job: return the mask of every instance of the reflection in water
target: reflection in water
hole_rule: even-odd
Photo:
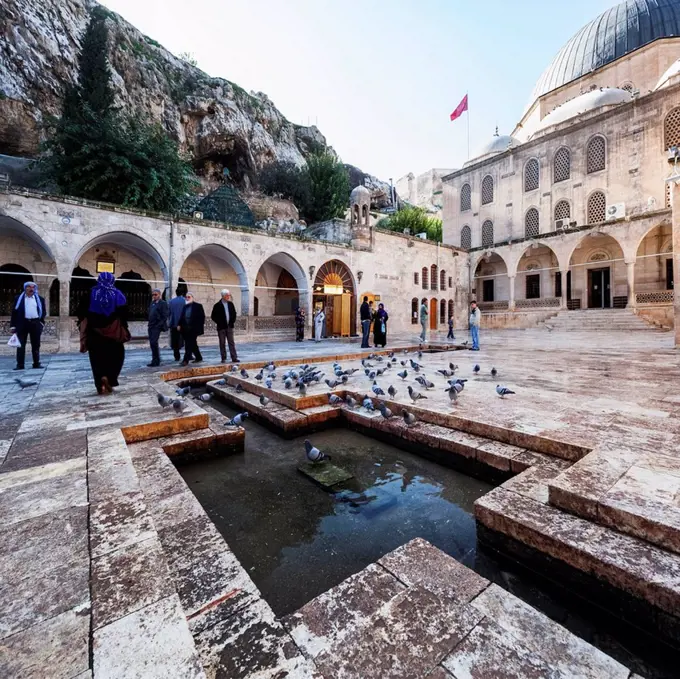
[[[352,473],[354,478],[339,486],[334,493],[326,492],[296,470],[304,458],[303,438],[285,442],[252,422],[248,422],[245,454],[179,468],[183,476],[278,616],[288,613],[415,537],[422,537],[469,566],[474,564],[476,533],[472,511],[474,501],[492,488],[487,484],[351,431],[333,430],[313,435],[312,443],[333,456],[333,463]]]

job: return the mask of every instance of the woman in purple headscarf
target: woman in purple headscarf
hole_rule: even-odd
[[[99,394],[110,394],[118,384],[118,378],[122,369],[125,356],[124,343],[131,340],[127,322],[127,302],[125,297],[115,286],[115,278],[112,273],[104,272],[99,275],[96,285],[90,291],[89,299],[85,299],[78,312],[81,341],[81,352],[88,351],[95,384]]]

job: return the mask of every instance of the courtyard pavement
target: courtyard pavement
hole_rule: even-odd
[[[0,677],[202,677],[213,666],[205,657],[240,638],[243,626],[266,640],[263,649],[279,668],[256,676],[319,677],[308,653],[303,654],[272,615],[189,491],[180,485],[157,437],[175,441],[187,431],[174,414],[159,410],[156,394],[174,392],[157,377],[176,363],[149,370],[147,351],[128,351],[120,388],[113,397],[96,396],[86,355],[44,355],[44,369],[19,372],[20,377],[38,383],[22,390],[14,381],[13,358],[0,356],[0,540]],[[483,332],[482,351],[424,355],[428,378],[437,384],[419,408],[594,451],[556,467],[550,479],[541,479],[541,508],[549,501],[581,517],[663,549],[665,561],[654,575],[651,566],[639,576],[663,588],[663,606],[674,608],[680,600],[680,530],[680,392],[680,354],[674,350],[672,333],[557,333],[541,330]],[[329,341],[240,345],[241,361],[276,360],[360,353],[359,343]],[[436,370],[451,361],[459,365],[457,376],[469,379],[456,407],[450,405]],[[192,401],[182,421],[207,434],[217,430],[214,412]],[[224,618],[216,625],[217,609],[261,611],[238,629],[231,629]],[[183,552],[181,538],[188,531],[205,536],[201,554]],[[245,676],[247,650],[236,644],[231,677]],[[395,384],[400,391],[395,402],[410,407],[404,385],[393,375],[380,386]],[[218,364],[217,347],[205,347],[203,366]],[[494,393],[497,382],[517,392],[505,400]],[[413,345],[416,335],[391,338],[394,347]],[[437,676],[457,676],[454,661],[439,668]],[[491,500],[512,505],[513,492],[498,487],[505,496]],[[221,572],[206,570],[206,561],[223,565]],[[371,384],[363,378],[359,391],[367,391]],[[482,368],[476,377],[471,370],[476,362]],[[630,676],[621,667],[616,676]]]

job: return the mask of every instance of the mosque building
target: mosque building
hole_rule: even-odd
[[[519,312],[529,314],[548,309],[628,309],[661,324],[672,325],[673,271],[671,184],[665,180],[676,170],[673,150],[680,145],[680,0],[626,0],[594,19],[565,44],[537,82],[523,114],[510,135],[496,134],[460,169],[443,176],[443,218],[444,242],[469,252],[469,290],[488,314],[498,314],[499,326]]]

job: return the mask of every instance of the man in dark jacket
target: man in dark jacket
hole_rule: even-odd
[[[13,370],[23,370],[25,366],[25,356],[28,337],[31,342],[33,365],[34,369],[42,368],[40,361],[40,347],[42,331],[45,323],[46,311],[45,300],[37,294],[37,285],[30,280],[24,284],[24,292],[17,296],[14,301],[11,314],[10,332],[15,333],[21,344],[17,349],[16,356],[17,365]]]
[[[235,363],[239,361],[234,341],[234,326],[237,314],[229,289],[223,289],[221,292],[221,300],[216,303],[212,309],[211,318],[216,325],[218,332],[218,337],[222,363],[226,363],[226,343],[228,343],[231,361]]]
[[[161,298],[161,290],[157,288],[152,291],[152,300],[149,308],[148,327],[148,333],[150,346],[152,354],[152,360],[148,367],[158,367],[161,363],[160,356],[159,341],[161,333],[167,331],[168,327],[169,310],[168,303]]]
[[[170,339],[175,361],[181,361],[180,351],[183,347],[184,343],[180,333],[177,328],[183,310],[186,303],[185,297],[186,287],[184,284],[179,284],[176,290],[176,296],[169,302],[170,324]]]
[[[369,338],[372,314],[368,301],[368,297],[364,296],[360,309],[360,317],[362,329],[362,341],[361,348],[369,348]]]
[[[182,365],[187,366],[193,355],[194,363],[199,363],[203,360],[197,342],[197,337],[204,334],[205,315],[203,306],[195,301],[192,293],[188,292],[185,294],[186,303],[177,326],[185,342],[185,353]]]

